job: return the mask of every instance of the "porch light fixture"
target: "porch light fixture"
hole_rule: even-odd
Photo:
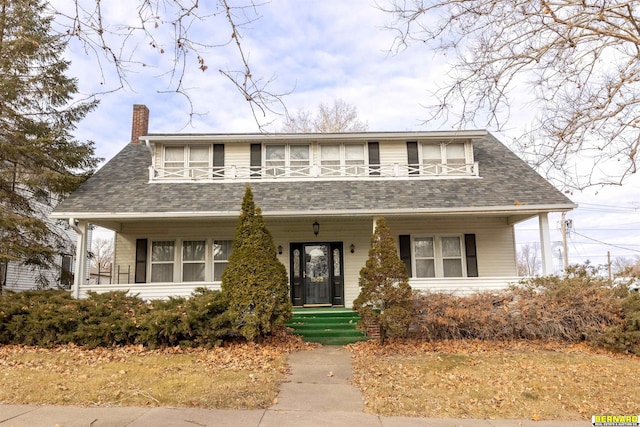
[[[316,237],[317,237],[319,233],[320,225],[317,221],[317,220],[313,223],[312,228],[313,226],[313,232]]]
[[[355,252],[355,246],[356,245],[352,244],[350,246],[350,252],[353,253]]]
[[[281,255],[282,255],[283,251],[283,249],[282,245],[278,245],[277,250],[278,250],[278,254]]]

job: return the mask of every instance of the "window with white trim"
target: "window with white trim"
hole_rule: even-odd
[[[174,277],[175,243],[173,240],[170,241],[152,241],[151,248],[151,282],[174,282]]]
[[[181,145],[179,146],[165,146],[164,150],[163,167],[166,177],[171,177],[182,178],[186,177],[193,178],[203,178],[208,176],[211,163],[210,145]]]
[[[333,144],[322,144],[320,147],[320,162],[322,175],[360,175],[365,172],[366,156],[365,144]]]
[[[213,245],[213,281],[221,281],[224,270],[228,264],[229,258],[231,254],[232,250],[232,240],[214,240]]]
[[[456,235],[435,235],[437,236],[413,237],[414,263],[414,269],[416,277],[421,278],[446,277],[466,277],[464,262],[464,257],[462,241],[462,236]]]
[[[182,282],[201,282],[205,281],[206,260],[206,240],[184,240],[182,243]]]
[[[270,176],[281,176],[288,175],[295,176],[300,174],[307,175],[310,164],[310,152],[308,144],[296,144],[292,145],[286,144],[269,144],[265,146],[264,155],[265,175]]]
[[[458,174],[464,174],[469,173],[466,166],[473,163],[473,156],[472,147],[470,142],[442,142],[438,143],[430,142],[426,142],[421,145],[421,160],[423,169],[426,173],[441,174],[439,173]]]

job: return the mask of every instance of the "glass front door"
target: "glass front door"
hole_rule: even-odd
[[[342,242],[334,243],[291,243],[291,262],[290,277],[292,302],[294,306],[323,305],[344,305],[343,301]]]
[[[319,244],[317,245],[304,245],[304,251],[305,261],[304,274],[305,302],[312,305],[317,304],[331,304],[330,279],[330,273],[329,269],[330,265],[330,249],[328,244]]]

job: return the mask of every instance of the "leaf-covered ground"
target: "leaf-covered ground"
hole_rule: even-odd
[[[283,335],[261,344],[233,344],[211,349],[188,349],[172,348],[160,350],[146,350],[141,347],[102,348],[87,350],[72,346],[64,346],[53,349],[13,346],[0,346],[0,403],[23,404],[167,406],[179,406],[230,409],[235,408],[252,409],[269,407],[276,397],[287,370],[286,357],[290,352],[312,348],[298,338]]]
[[[393,341],[383,347],[372,341],[349,346],[353,356],[354,384],[363,391],[368,412],[386,415],[468,418],[505,418],[573,420],[587,419],[596,414],[636,414],[640,409],[640,358],[595,350],[585,345],[574,345],[563,343],[519,342],[499,342],[454,340],[433,342],[411,341]]]

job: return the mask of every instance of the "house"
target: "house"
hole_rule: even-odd
[[[517,281],[514,224],[537,216],[545,273],[551,273],[552,259],[548,213],[572,210],[575,205],[485,130],[321,134],[148,134],[149,109],[142,105],[134,105],[131,142],[54,210],[52,218],[67,219],[78,233],[78,257],[84,257],[88,226],[95,224],[115,231],[113,283],[90,285],[76,279],[72,293],[79,298],[91,291],[129,290],[147,299],[189,295],[197,287],[219,288],[223,270],[227,263],[246,185],[250,185],[278,251],[278,257],[288,269],[293,306],[350,306],[359,293],[358,278],[367,258],[370,241],[377,218],[384,216],[396,239],[401,259],[405,262],[413,289],[466,292],[503,288]],[[85,263],[79,262],[75,277],[86,277]]]
[[[16,260],[0,263],[0,292],[5,291],[17,292],[29,290],[44,289],[71,289],[73,280],[73,272],[75,261],[75,248],[76,234],[66,223],[48,218],[57,200],[56,196],[49,195],[41,196],[43,200],[33,200],[34,215],[45,220],[49,228],[56,237],[55,239],[51,238],[48,243],[58,249],[58,254],[54,257],[53,264],[49,267],[29,265],[22,260]]]

